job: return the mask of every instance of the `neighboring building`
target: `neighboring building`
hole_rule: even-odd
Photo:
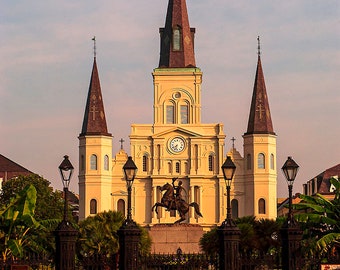
[[[339,164],[327,169],[310,180],[305,184],[303,184],[303,194],[308,195],[314,195],[318,193],[330,199],[334,199],[334,191],[335,187],[330,183],[330,179],[333,178],[339,178],[340,174],[340,164]]]
[[[152,124],[132,124],[130,137],[131,155],[138,168],[138,172],[132,189],[132,213],[134,220],[143,225],[152,225],[160,223],[172,223],[177,220],[176,213],[160,208],[158,215],[151,211],[152,206],[162,198],[160,187],[177,176],[182,182],[187,193],[182,195],[188,203],[197,202],[200,206],[203,218],[197,216],[191,208],[186,223],[199,224],[207,228],[222,222],[226,216],[226,189],[222,173],[220,168],[226,157],[224,153],[225,136],[222,123],[201,124],[201,95],[202,71],[196,65],[194,49],[195,28],[190,28],[185,0],[169,0],[165,25],[160,31],[161,44],[159,66],[153,70],[154,96],[154,117]],[[276,218],[276,183],[277,179],[276,156],[276,135],[273,129],[261,61],[259,45],[256,74],[247,130],[243,136],[244,140],[243,158],[234,147],[226,154],[231,156],[237,167],[236,174],[232,183],[231,196],[232,213],[234,217],[250,215],[254,215],[259,218]],[[108,132],[97,66],[95,56],[83,122],[82,130],[79,136],[79,173],[80,219],[105,210],[117,210],[126,213],[127,201],[126,184],[123,177],[122,168],[127,159],[127,154],[123,148],[112,158],[112,135]]]
[[[27,175],[34,174],[34,173],[4,156],[0,154],[0,188],[2,184],[2,183],[8,180],[16,177],[20,175]]]
[[[310,180],[305,184],[303,184],[303,194],[311,196],[318,194],[320,194],[326,198],[331,200],[334,199],[334,192],[335,188],[330,182],[330,178],[339,178],[340,174],[340,164],[339,164],[327,169]],[[285,216],[288,214],[288,210],[287,206],[289,202],[288,198],[278,203],[278,216]],[[297,193],[292,199],[292,203],[295,204],[299,203],[301,200],[299,197],[300,193]]]

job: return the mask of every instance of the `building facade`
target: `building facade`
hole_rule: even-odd
[[[163,195],[161,188],[167,182],[171,184],[173,178],[177,178],[176,183],[180,180],[185,191],[181,195],[188,203],[195,202],[199,204],[203,217],[196,216],[194,209],[190,209],[186,222],[200,225],[207,228],[222,222],[226,216],[226,189],[221,167],[226,157],[224,148],[226,136],[224,132],[222,123],[201,124],[201,110],[202,70],[196,66],[194,46],[195,29],[190,27],[185,0],[169,0],[164,28],[160,28],[160,58],[158,67],[153,70],[154,118],[152,124],[132,124],[130,138],[130,154],[139,169],[132,189],[132,213],[134,220],[141,224],[150,226],[160,223],[172,223],[179,219],[175,211],[168,211],[164,208],[158,208],[158,214],[150,210],[156,202],[160,202]],[[247,131],[243,134],[244,146],[243,157],[233,146],[227,154],[231,156],[237,168],[231,189],[232,216],[254,215],[259,218],[276,218],[276,135],[273,129],[261,61],[259,48],[256,73]],[[127,199],[126,184],[121,170],[129,155],[122,149],[112,157],[112,135],[108,132],[97,66],[95,56],[82,130],[79,136],[79,165],[80,219],[105,210],[116,210],[126,213]]]

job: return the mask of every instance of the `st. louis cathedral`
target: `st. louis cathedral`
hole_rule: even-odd
[[[134,220],[145,227],[161,223],[173,223],[179,218],[177,211],[168,211],[164,208],[158,208],[158,214],[151,211],[153,205],[161,200],[163,194],[160,188],[166,183],[172,184],[172,178],[177,178],[175,184],[181,181],[183,189],[182,196],[187,203],[197,202],[203,217],[201,217],[191,208],[184,223],[197,224],[205,228],[221,223],[226,218],[226,188],[221,167],[227,156],[231,157],[237,167],[231,188],[231,208],[233,217],[253,215],[259,218],[276,218],[277,213],[276,206],[277,171],[276,164],[276,135],[273,128],[259,50],[257,58],[257,67],[247,129],[243,136],[244,143],[243,156],[233,147],[226,155],[224,147],[226,138],[222,123],[201,123],[201,111],[202,71],[196,64],[194,46],[195,28],[190,28],[185,0],[169,0],[164,28],[160,28],[160,57],[158,66],[152,72],[154,89],[153,124],[131,124],[130,145],[130,155],[139,169],[132,187],[132,215]],[[113,156],[112,143],[112,136],[107,127],[102,95],[95,56],[81,132],[79,136],[79,173],[80,219],[107,210],[127,212],[127,201],[126,182],[124,178],[122,168],[129,156],[123,148]]]

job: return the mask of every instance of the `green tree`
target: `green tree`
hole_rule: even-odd
[[[37,192],[36,204],[35,211],[35,216],[34,214],[36,220],[48,220],[57,219],[61,220],[63,216],[63,196],[62,192],[58,191],[53,191],[49,181],[35,174],[25,176],[19,176],[16,178],[11,179],[3,183],[2,189],[0,193],[0,205],[8,205],[12,199],[14,199],[19,192],[29,185],[33,185]]]
[[[0,211],[0,248],[3,261],[13,258],[22,258],[25,251],[36,250],[40,246],[33,240],[39,238],[34,238],[33,236],[36,232],[45,230],[41,223],[35,220],[34,214],[36,203],[36,190],[33,185],[29,185],[18,193],[14,199]]]
[[[125,219],[124,215],[120,212],[112,211],[105,211],[94,216],[90,216],[79,223],[79,238],[77,242],[77,247],[78,257],[81,259],[85,257],[98,256],[109,258],[113,258],[119,250],[119,240],[117,232],[122,225]],[[140,227],[141,231],[141,240],[139,244],[139,249],[141,254],[147,254],[150,252],[151,240],[146,230]]]
[[[293,208],[301,212],[295,215],[295,219],[303,225],[306,240],[309,244],[308,245],[313,248],[311,251],[322,256],[331,251],[333,248],[340,249],[340,180],[333,178],[329,181],[335,188],[334,195],[334,199],[330,200],[319,194],[314,196],[302,195],[299,197],[303,200],[298,204],[293,205]],[[302,214],[301,211],[305,211]]]
[[[278,247],[280,244],[277,240],[278,232],[280,228],[280,223],[274,220],[266,219],[262,219],[258,220],[253,216],[247,216],[236,219],[235,222],[240,230],[240,245],[239,243],[240,252],[246,256],[255,255],[260,253],[265,254],[271,254],[277,252]],[[218,237],[217,228],[215,228],[210,231],[204,234],[200,240],[200,247],[206,254],[211,255],[217,255],[219,248],[219,242]]]
[[[199,241],[199,244],[202,251],[209,256],[216,256],[219,250],[219,242],[217,228],[213,228],[213,229],[203,234],[203,235]]]

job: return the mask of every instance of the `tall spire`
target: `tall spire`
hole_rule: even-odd
[[[111,136],[107,130],[107,125],[105,115],[104,107],[99,78],[96,60],[96,56],[94,54],[94,59],[93,66],[89,88],[88,94],[84,116],[83,122],[82,129],[80,136],[91,135],[102,135]],[[93,40],[95,41],[95,37]]]
[[[275,134],[273,128],[269,106],[264,77],[263,70],[262,71],[260,44],[260,39],[258,36],[258,58],[256,74],[254,85],[253,93],[250,111],[247,131],[246,134]]]
[[[194,40],[195,28],[190,28],[186,4],[186,0],[169,0],[166,19],[165,26],[164,28],[160,28],[160,32],[161,42],[159,67],[172,68],[195,67],[194,44]]]

